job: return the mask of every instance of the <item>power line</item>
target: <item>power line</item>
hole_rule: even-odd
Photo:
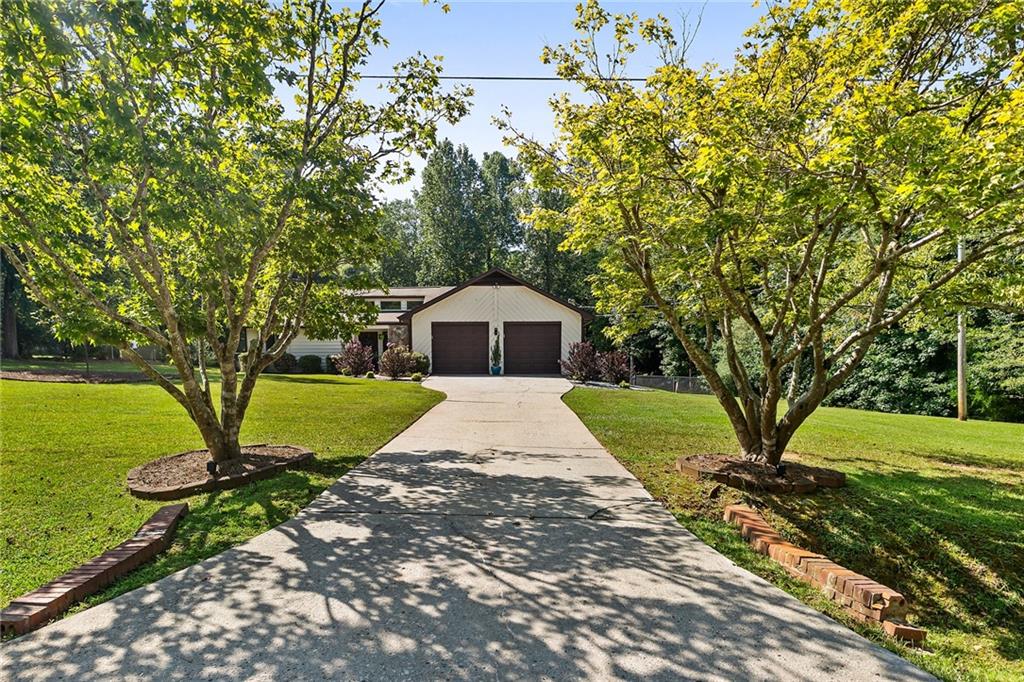
[[[475,75],[461,76],[441,75],[436,77],[439,80],[452,80],[459,81],[470,80],[493,81],[553,81],[574,82],[565,78],[554,76],[497,76]],[[624,77],[603,77],[599,80],[609,81],[632,82],[646,82],[646,78]],[[361,79],[378,80],[390,80],[403,77],[400,75],[362,75]]]

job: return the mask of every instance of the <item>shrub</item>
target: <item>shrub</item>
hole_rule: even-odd
[[[599,375],[597,359],[597,354],[592,344],[584,341],[571,344],[567,359],[560,362],[562,373],[565,377],[577,381],[595,380]]]
[[[343,367],[341,371],[341,374],[345,376],[352,376],[352,374],[351,370],[347,367]]]
[[[281,356],[271,365],[276,373],[291,373],[296,371],[298,367],[298,362],[296,358],[293,354],[286,352]]]
[[[611,351],[598,354],[597,361],[599,374],[602,380],[608,383],[617,384],[629,380],[629,363],[627,355],[620,351]]]
[[[322,372],[323,368],[323,364],[320,357],[316,355],[308,354],[301,356],[298,360],[298,366],[300,373],[307,374],[317,374]]]
[[[627,389],[631,388],[631,385],[629,381],[625,380],[619,382],[619,387],[623,389]]]
[[[345,345],[340,355],[336,355],[331,358],[338,370],[344,374],[346,368],[349,374],[356,376],[363,375],[373,371],[373,351],[370,347],[362,345],[357,339],[353,339]]]
[[[381,355],[379,363],[381,372],[393,380],[405,375],[409,373],[412,368],[413,363],[412,354],[407,347],[395,344],[389,344],[387,350]]]
[[[419,372],[413,372],[415,373],[411,374],[410,379],[415,382],[419,382],[422,381],[423,375]]]
[[[495,334],[493,344],[491,348],[490,357],[491,367],[500,367],[502,363],[502,353],[499,338],[497,334],[497,330],[495,330]]]
[[[428,373],[430,369],[430,362],[429,357],[422,353],[416,352],[411,352],[412,363],[411,370],[422,375],[424,375]]]
[[[369,371],[365,373],[365,378],[370,379],[374,379],[375,375],[373,371]]]

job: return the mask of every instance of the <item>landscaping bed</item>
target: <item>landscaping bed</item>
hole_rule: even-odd
[[[676,462],[676,470],[696,480],[708,479],[739,489],[779,494],[815,492],[819,487],[838,488],[846,484],[845,474],[835,470],[788,462],[780,469],[763,463],[721,455],[703,454],[679,458]]]
[[[11,359],[4,358],[0,364],[0,379],[39,382],[104,384],[115,383],[146,383],[150,381],[132,362],[124,360],[92,360],[88,363],[81,360],[73,360],[49,358]],[[150,363],[158,372],[173,379],[177,377],[176,368],[165,363]]]
[[[210,475],[207,468],[210,458],[209,451],[204,449],[185,452],[160,458],[134,468],[128,473],[127,482],[129,489],[133,495],[140,498],[165,500],[176,499],[199,493],[238,487],[252,481],[265,479],[286,468],[299,466],[314,458],[314,453],[307,449],[292,445],[278,445],[259,444],[241,447],[242,456],[217,463],[216,475]]]
[[[85,373],[84,371],[72,370],[57,370],[33,369],[29,370],[0,370],[0,379],[24,381],[68,383],[92,383],[90,384],[149,382],[148,378],[138,373],[120,372]]]
[[[794,436],[783,462],[835,469],[848,477],[845,488],[821,488],[811,495],[777,495],[754,490],[738,490],[709,479],[681,475],[676,466],[679,457],[737,450],[735,437],[716,397],[665,392],[605,391],[577,387],[563,398],[604,446],[691,532],[733,561],[945,680],[1015,681],[1024,679],[1024,488],[1024,425],[891,414],[836,408],[819,408]],[[754,506],[785,540],[892,588],[908,599],[910,621],[928,631],[927,653],[896,643],[878,627],[860,623],[818,589],[790,575],[784,567],[756,551],[723,519],[726,506],[737,502]]]
[[[3,436],[0,464],[4,508],[0,523],[0,607],[113,548],[133,534],[164,502],[134,498],[124,486],[128,470],[165,455],[203,447],[198,431],[176,401],[152,383],[102,385],[0,381],[0,426]],[[334,376],[298,377],[275,375],[262,377],[254,393],[242,432],[243,442],[300,443],[317,453],[307,464],[237,488],[195,495],[187,500],[192,511],[181,522],[170,548],[70,610],[76,611],[154,581],[236,545],[291,518],[333,482],[444,398],[443,394],[406,382],[369,382]],[[213,383],[215,404],[219,399],[218,384]]]

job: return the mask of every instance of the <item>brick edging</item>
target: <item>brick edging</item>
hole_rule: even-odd
[[[131,494],[136,498],[168,501],[191,496],[199,493],[236,488],[251,482],[272,477],[284,469],[300,466],[313,458],[315,453],[305,448],[293,445],[281,445],[276,447],[285,447],[294,449],[299,452],[293,458],[239,474],[210,478],[200,482],[181,486],[159,487],[148,486],[136,481],[135,474],[138,467],[129,471],[127,478],[127,486]],[[247,447],[265,446],[268,444],[260,444],[255,446],[242,446]]]
[[[891,636],[915,645],[923,644],[927,631],[910,625],[903,620],[907,612],[907,603],[902,594],[839,565],[820,554],[814,553],[787,542],[757,511],[747,505],[733,504],[725,507],[724,520],[740,527],[740,533],[759,553],[767,555],[781,565],[792,575],[819,588],[829,599],[843,607],[845,611],[859,621],[879,624]]]
[[[61,614],[73,604],[86,598],[165,550],[178,523],[188,510],[188,505],[183,503],[162,507],[143,524],[132,538],[41,587],[14,600],[0,612],[0,630],[4,633],[12,632],[20,635],[37,628]]]

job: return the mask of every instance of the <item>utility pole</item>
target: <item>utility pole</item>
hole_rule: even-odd
[[[957,342],[957,414],[960,421],[967,421],[966,350],[966,313],[961,309],[957,316],[958,333]],[[957,254],[958,262],[962,262],[964,258],[963,240],[959,240]]]

